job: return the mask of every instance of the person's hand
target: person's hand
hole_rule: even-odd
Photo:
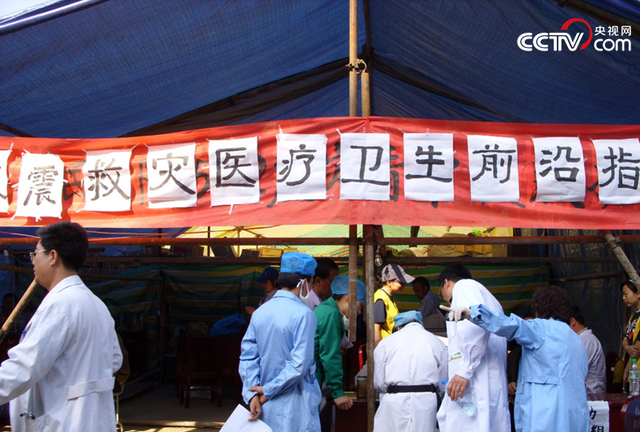
[[[256,392],[260,397],[259,401],[262,404],[266,403],[268,400],[263,391],[263,386],[256,386],[252,387],[248,390]]]
[[[470,381],[458,375],[455,375],[449,382],[447,388],[447,393],[452,401],[456,401],[459,397],[463,397],[465,389],[469,382]]]
[[[640,349],[635,345],[633,345],[628,347],[628,353],[632,359],[633,358],[638,359],[640,356]]]
[[[467,307],[463,306],[453,307],[448,307],[440,304],[440,308],[444,310],[449,312],[447,315],[447,319],[450,321],[459,321],[463,319],[469,319],[471,316],[471,309]]]
[[[343,396],[334,400],[334,402],[337,408],[341,410],[346,410],[350,409],[353,405],[353,401],[347,396]]]
[[[259,419],[262,410],[261,409],[262,404],[260,402],[260,396],[261,395],[257,394],[250,400],[249,408],[250,414],[249,421],[254,421],[258,419]]]
[[[511,395],[515,394],[517,390],[517,383],[515,382],[510,382],[508,385],[508,393]]]

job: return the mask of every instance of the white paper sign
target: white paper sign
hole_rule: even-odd
[[[340,159],[341,187],[341,199],[352,200],[390,201],[390,140],[388,134],[372,133],[347,133],[341,135],[341,155]]]
[[[0,153],[0,212],[8,212],[9,205],[8,198],[8,158],[11,153],[11,150],[2,150]]]
[[[599,189],[599,201],[603,204],[633,204],[640,203],[640,193],[638,188],[640,181],[640,139],[631,139],[609,140],[593,140],[597,156],[598,179]]]
[[[537,187],[537,194],[536,201],[543,202],[580,202],[585,200],[586,179],[582,147],[579,137],[549,137],[547,138],[531,138],[534,144]]]
[[[15,216],[34,217],[38,220],[43,217],[53,217],[60,218],[62,211],[62,194],[64,174],[64,163],[58,156],[51,154],[37,154],[23,153],[18,188],[18,202]]]
[[[326,150],[327,136],[322,134],[277,134],[277,201],[302,200],[326,200]]]
[[[454,167],[453,134],[404,133],[404,157],[405,199],[420,201],[454,201],[453,171]]]
[[[147,195],[149,203],[149,208],[177,208],[192,207],[197,205],[197,196],[195,166],[195,143],[174,145],[154,146],[149,148],[147,159],[148,186]]]
[[[589,408],[590,424],[590,431],[595,432],[609,432],[610,428],[609,419],[609,403],[606,401],[588,401]]]
[[[519,189],[517,142],[515,138],[509,137],[481,136],[469,135],[468,140],[468,148],[470,183],[471,201],[478,202],[518,202],[520,198]]]
[[[85,196],[85,210],[104,212],[112,212],[127,211],[131,209],[131,177],[130,168],[131,150],[117,151],[88,151],[85,163],[83,167],[83,184]]]
[[[250,412],[241,405],[238,405],[231,415],[220,430],[220,432],[272,432],[272,429],[265,423],[259,419],[254,421],[249,422]]]
[[[259,167],[257,145],[257,136],[243,139],[225,140],[209,140],[209,156],[210,166],[209,170],[211,191],[211,206],[258,203],[260,199],[259,176]]]

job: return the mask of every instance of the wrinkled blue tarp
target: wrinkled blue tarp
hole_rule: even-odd
[[[348,2],[320,2],[311,0],[267,1],[134,0],[130,1],[55,1],[46,8],[0,21],[0,130],[40,137],[114,137],[132,133],[156,133],[243,122],[348,115],[348,82],[346,65],[348,56]],[[579,52],[523,52],[515,43],[521,33],[557,32],[569,18],[583,18],[594,28],[608,25],[549,0],[461,0],[432,2],[397,0],[369,0],[371,53],[363,53],[366,37],[363,1],[359,5],[358,46],[372,73],[372,115],[380,116],[483,121],[549,123],[637,124],[640,112],[637,96],[640,92],[640,41],[633,33],[631,52],[597,52],[592,46]],[[633,0],[592,0],[593,4],[638,22],[640,6]],[[283,80],[293,77],[295,82],[283,86]],[[582,24],[573,24],[570,30],[577,31]]]

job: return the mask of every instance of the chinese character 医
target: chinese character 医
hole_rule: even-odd
[[[248,156],[246,156],[247,147],[238,147],[236,148],[225,148],[216,150],[216,162],[217,166],[216,175],[216,187],[254,187],[256,183],[256,179],[249,177],[240,170],[241,167],[251,166],[251,163],[239,163]],[[232,179],[236,173],[245,181],[238,180],[234,182],[228,180]],[[228,174],[224,176],[222,174],[222,170],[229,170]],[[224,152],[224,158],[222,155]]]

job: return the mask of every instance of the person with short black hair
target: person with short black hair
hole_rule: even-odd
[[[113,397],[114,379],[113,375],[121,367],[122,357],[112,318],[105,304],[85,286],[78,274],[87,255],[88,237],[86,232],[78,223],[60,222],[37,230],[40,239],[34,251],[30,253],[36,281],[49,291],[27,326],[22,341],[8,352],[9,358],[0,367],[0,404],[10,400],[12,431],[43,430],[56,432],[113,431],[115,427],[115,413]]]
[[[413,289],[416,296],[420,301],[419,310],[424,319],[435,313],[441,313],[438,307],[440,303],[437,295],[432,292],[429,281],[424,276],[420,276],[415,278],[412,284]]]
[[[508,432],[510,428],[506,368],[506,339],[488,332],[483,329],[468,322],[455,323],[447,322],[448,347],[450,360],[448,370],[449,382],[447,388],[447,393],[439,410],[437,416],[441,432],[489,431],[494,432]],[[501,313],[503,309],[499,302],[486,287],[471,278],[471,273],[458,263],[444,268],[439,277],[442,298],[453,307],[468,307],[474,304],[482,304],[489,309]],[[479,409],[477,415],[471,418],[464,413],[457,402],[458,398],[463,396],[472,399]]]
[[[305,303],[313,310],[321,303],[331,297],[332,294],[331,287],[332,282],[339,273],[339,267],[331,258],[325,257],[315,258],[317,265],[312,279],[311,288]]]
[[[316,318],[310,308],[304,305],[298,296],[301,286],[306,286],[317,265],[315,260],[307,254],[296,252],[282,254],[280,274],[278,280],[280,288],[271,300],[264,304],[253,313],[249,326],[242,340],[239,368],[239,374],[243,384],[242,395],[250,410],[250,421],[260,419],[277,432],[296,432],[301,431],[320,432],[318,410],[321,400],[321,391],[315,375],[314,340],[316,329]]]
[[[467,318],[472,323],[489,332],[517,341],[521,345],[522,350],[514,409],[516,429],[520,432],[547,431],[566,432],[588,432],[590,423],[585,382],[588,370],[588,361],[584,347],[578,336],[569,326],[571,318],[571,304],[567,292],[559,287],[549,286],[537,289],[534,293],[531,306],[536,318],[527,321],[512,313],[509,318],[501,312],[492,310],[481,304],[477,305],[454,307],[448,316],[456,320]]]
[[[588,357],[588,372],[586,380],[587,390],[588,394],[595,394],[606,393],[606,368],[604,355],[601,343],[593,333],[592,330],[586,327],[583,315],[578,307],[572,306],[572,316],[570,320],[570,327],[578,335],[584,346]]]

